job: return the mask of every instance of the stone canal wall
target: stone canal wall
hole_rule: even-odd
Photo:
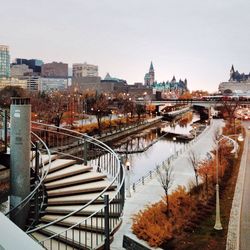
[[[139,131],[147,128],[162,121],[162,117],[160,116],[158,117],[157,117],[144,121],[141,123],[135,126],[130,126],[126,128],[124,128],[120,131],[117,131],[113,133],[109,133],[100,137],[96,137],[96,139],[98,139],[105,143],[112,142],[110,141],[116,140],[120,138],[125,137],[131,134],[135,133]]]

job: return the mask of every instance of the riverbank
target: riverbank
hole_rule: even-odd
[[[146,185],[141,185],[137,186],[136,191],[131,190],[131,197],[126,199],[124,210],[123,222],[120,228],[116,234],[113,242],[111,245],[111,249],[115,250],[122,249],[123,236],[125,235],[136,240],[142,244],[145,244],[145,242],[138,240],[131,230],[132,221],[131,217],[142,209],[149,204],[155,203],[161,199],[164,195],[164,191],[157,179],[156,176],[152,176],[152,180],[151,178]],[[183,151],[181,155],[172,161],[174,179],[173,184],[170,191],[175,189],[179,185],[188,186],[190,181],[194,181],[194,176],[193,169],[188,160],[188,155],[192,150],[196,152],[200,159],[203,159],[207,157],[207,153],[214,148],[213,136],[218,128],[223,126],[223,122],[220,120],[215,120],[211,125],[204,133],[199,135],[194,143],[184,151]]]

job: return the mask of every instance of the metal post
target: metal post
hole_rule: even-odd
[[[39,151],[38,151],[39,149],[38,142],[35,142],[35,179],[38,180],[39,172]]]
[[[35,186],[36,188],[39,183],[39,176],[38,178],[39,174],[39,149],[38,142],[35,142]],[[39,190],[37,190],[35,196],[35,221],[38,222],[39,218]]]
[[[105,229],[104,227],[105,233],[105,250],[109,250],[110,248],[110,230],[109,226],[110,228],[109,221],[109,195],[104,195],[104,201],[105,209],[104,207],[105,215],[105,224],[104,222]]]
[[[125,183],[123,183],[121,188],[120,191],[122,200],[122,204],[124,204],[125,196]],[[123,177],[123,167],[121,161],[120,163],[120,183],[122,183]]]
[[[87,140],[85,138],[84,143],[84,165],[87,166],[87,158],[88,144]]]
[[[218,152],[219,142],[218,140],[216,147],[217,145],[216,150],[216,219],[214,229],[217,230],[221,230],[223,229],[221,224],[220,215],[220,208],[219,191],[219,177],[218,170],[219,172],[218,167]]]
[[[31,107],[29,98],[12,98],[12,103],[10,109],[11,128],[10,133],[10,174],[11,189],[10,202],[10,209],[16,207],[30,192],[30,156],[31,148],[30,144],[31,138],[30,120],[31,116]],[[23,229],[25,228],[26,220],[28,216],[29,209],[29,205],[27,205],[20,211],[13,211],[10,216],[11,220],[18,226]]]
[[[7,152],[7,148],[8,142],[7,143],[8,130],[8,126],[7,122],[8,118],[7,114],[7,110],[5,110],[4,113],[4,143],[5,147],[4,151],[5,153]]]
[[[39,220],[39,187],[36,191],[35,198],[35,209],[34,207],[35,211],[35,218],[36,224]],[[35,187],[37,187],[39,183],[39,182],[37,179],[35,182]]]
[[[130,186],[130,163],[128,160],[126,163],[126,197],[131,197]]]

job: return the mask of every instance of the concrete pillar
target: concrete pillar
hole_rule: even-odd
[[[30,192],[30,161],[31,143],[30,145],[31,137],[30,133],[31,131],[31,127],[30,123],[31,119],[31,107],[29,98],[12,98],[12,103],[10,109],[10,121],[11,125],[10,134],[10,163],[11,169],[10,173],[11,185],[10,208],[11,209],[17,206]],[[13,211],[10,216],[12,221],[21,228],[24,229],[29,210],[29,205],[26,205],[23,209],[19,211],[18,209]]]

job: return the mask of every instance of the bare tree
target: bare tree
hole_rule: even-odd
[[[198,186],[198,178],[199,174],[198,176],[199,161],[197,156],[194,151],[191,150],[189,154],[189,158],[188,156],[189,162],[190,162],[192,167],[194,171],[196,183],[196,186]]]
[[[167,215],[169,212],[169,190],[172,185],[173,181],[172,167],[171,165],[167,163],[163,163],[161,167],[159,166],[157,166],[156,171],[158,178],[159,181],[164,190],[166,196],[167,206]]]
[[[232,125],[232,122],[234,118],[234,114],[236,110],[239,105],[239,100],[235,100],[233,99],[231,100],[225,100],[222,102],[223,106],[223,108],[226,112],[228,115],[230,125],[231,123]]]
[[[93,105],[92,109],[92,113],[96,116],[98,127],[99,135],[101,135],[102,127],[102,118],[107,115],[108,115],[109,111],[108,108],[108,104],[107,100],[105,96],[101,94],[102,95],[96,95]]]

